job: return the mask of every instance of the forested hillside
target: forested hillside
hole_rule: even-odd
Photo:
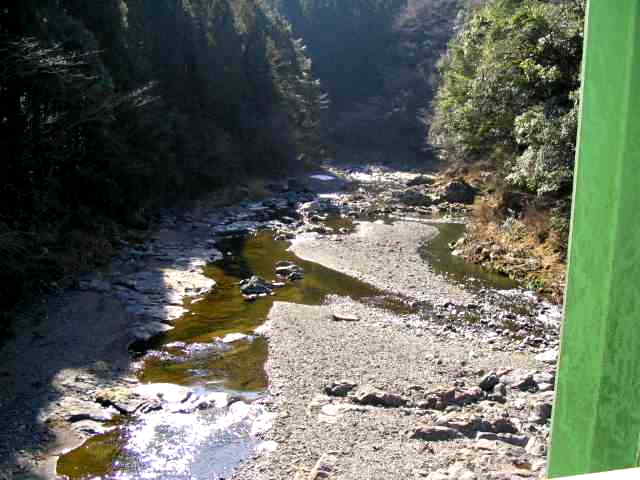
[[[428,109],[438,82],[437,63],[452,35],[458,11],[465,2],[458,0],[348,0],[335,1],[314,0],[273,0],[290,20],[296,34],[301,36],[308,45],[314,72],[320,78],[331,97],[330,115],[326,116],[325,131],[340,160],[367,162],[394,159],[403,156],[415,159],[425,148],[423,114]]]
[[[123,228],[143,226],[158,207],[260,176],[294,171],[308,162],[333,157],[349,162],[364,162],[430,159],[434,147],[445,161],[482,174],[488,195],[480,217],[501,225],[507,218],[525,222],[529,211],[545,211],[543,222],[536,215],[536,234],[562,258],[566,236],[576,123],[582,36],[583,0],[474,0],[102,0],[98,2],[28,0],[0,9],[0,144],[4,160],[0,165],[0,283],[6,287],[0,305],[10,305],[26,291],[109,255]]]
[[[296,159],[317,157],[321,148],[317,126],[323,101],[319,82],[312,77],[302,41],[293,39],[288,23],[261,0],[102,0],[98,2],[27,0],[0,8],[0,147],[3,159],[0,165],[0,282],[3,292],[0,304],[6,306],[42,278],[55,278],[72,264],[91,263],[91,256],[105,253],[120,224],[140,225],[157,206],[213,189],[256,174],[275,174],[295,166]],[[69,251],[74,262],[61,261],[60,252]]]
[[[566,249],[577,123],[583,36],[584,1],[506,0],[491,0],[480,6],[472,7],[441,63],[442,82],[436,96],[433,121],[430,127],[430,139],[448,164],[458,168],[457,172],[470,175],[483,185],[488,194],[478,209],[477,222],[467,239],[467,254],[476,260],[528,279],[528,273],[546,269],[553,271],[551,279],[561,276]],[[538,258],[528,263],[523,272],[512,272],[504,257],[506,252],[520,263],[529,255],[522,250],[537,251]],[[536,280],[544,287],[544,277]]]

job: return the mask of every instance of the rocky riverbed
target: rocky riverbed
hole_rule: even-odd
[[[381,167],[331,169],[304,179],[274,183],[271,198],[223,209],[204,204],[190,211],[166,211],[157,231],[144,243],[126,245],[108,269],[80,278],[75,288],[53,295],[17,326],[23,333],[0,352],[3,367],[0,428],[0,465],[7,479],[30,473],[53,479],[58,455],[93,439],[61,460],[58,471],[75,477],[164,478],[236,478],[241,479],[310,478],[535,478],[543,472],[559,326],[558,309],[524,290],[501,288],[473,275],[452,278],[430,267],[420,252],[436,241],[441,222],[460,221],[472,192],[466,185],[443,185],[430,192],[428,200],[417,201],[416,187],[432,184],[431,176]],[[135,440],[158,431],[174,431],[175,440],[162,434],[153,445]]]

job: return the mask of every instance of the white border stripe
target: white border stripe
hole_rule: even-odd
[[[635,468],[633,469],[629,469],[612,471],[600,473],[558,478],[555,480],[632,480],[630,479],[639,480],[640,478],[640,468]]]

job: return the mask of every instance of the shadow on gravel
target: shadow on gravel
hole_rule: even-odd
[[[134,329],[147,323],[168,324],[172,313],[169,308],[158,305],[148,312],[129,307],[115,295],[115,289],[130,290],[132,295],[146,295],[150,292],[136,291],[134,285],[109,285],[92,275],[93,283],[82,289],[74,289],[50,295],[15,320],[15,337],[7,340],[0,348],[0,477],[32,479],[43,478],[55,478],[55,455],[80,444],[83,438],[69,429],[67,420],[70,415],[99,411],[101,407],[93,401],[96,391],[104,384],[112,384],[130,370],[132,359],[127,347],[135,338]],[[152,261],[142,264],[149,277],[148,287],[158,296],[165,298],[171,295],[163,280],[162,262]],[[131,263],[123,262],[123,276],[130,275],[133,263],[140,269],[142,260],[130,259]],[[54,409],[62,414],[54,414]]]

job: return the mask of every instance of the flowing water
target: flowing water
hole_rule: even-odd
[[[158,411],[120,423],[114,431],[93,437],[82,446],[61,457],[58,463],[58,473],[72,479],[92,478],[207,479],[225,478],[237,464],[255,450],[264,447],[255,436],[268,426],[270,418],[258,400],[265,395],[268,380],[264,370],[268,347],[265,339],[252,335],[253,331],[264,322],[274,301],[283,301],[314,305],[320,305],[330,293],[373,302],[399,314],[411,312],[401,298],[388,296],[370,285],[317,264],[299,259],[287,250],[288,243],[274,240],[268,232],[251,237],[229,240],[219,246],[226,254],[223,261],[206,267],[206,274],[218,282],[215,292],[202,299],[186,303],[189,312],[177,322],[174,329],[145,346],[139,378],[143,383],[171,383],[190,387],[202,391],[223,391],[242,399],[229,407],[189,413]],[[292,261],[304,269],[304,278],[277,290],[275,296],[262,298],[254,302],[245,301],[238,286],[240,280],[253,274],[275,281],[275,263],[281,260]],[[221,342],[221,338],[230,333],[245,333],[250,337],[228,344]]]
[[[225,254],[224,260],[206,267],[205,274],[217,281],[215,293],[185,304],[189,311],[175,324],[175,329],[147,344],[140,354],[142,366],[137,376],[144,383],[171,383],[190,387],[197,391],[226,392],[240,400],[227,407],[189,413],[160,411],[121,421],[113,431],[93,437],[82,446],[61,457],[58,463],[58,473],[71,479],[100,478],[107,479],[219,479],[228,477],[235,466],[253,452],[270,446],[259,443],[258,434],[269,426],[271,418],[261,403],[268,383],[264,368],[269,346],[264,338],[252,334],[264,322],[274,301],[284,301],[312,305],[322,304],[328,295],[333,294],[375,304],[403,315],[413,312],[401,298],[389,296],[368,284],[320,265],[300,259],[287,250],[288,243],[274,240],[271,234],[264,232],[255,236],[227,240],[219,246]],[[434,270],[457,282],[495,288],[511,288],[515,284],[502,276],[491,274],[450,254],[448,243],[460,237],[465,229],[462,224],[437,224],[441,234],[421,248],[421,254]],[[276,295],[246,302],[238,286],[239,281],[251,275],[258,275],[268,280],[276,280],[275,263],[282,260],[292,261],[304,269],[304,278],[276,290]],[[354,226],[346,219],[330,218],[325,224],[337,230],[352,231]],[[229,344],[221,341],[224,335],[243,332],[249,336]]]

